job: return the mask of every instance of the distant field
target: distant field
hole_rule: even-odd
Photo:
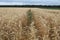
[[[45,9],[49,9],[56,10],[60,10],[60,8],[56,7],[41,7],[39,8]]]
[[[60,40],[60,10],[44,9],[43,8],[0,8],[0,40]],[[29,23],[29,22],[31,22]],[[29,25],[28,24],[29,24]]]

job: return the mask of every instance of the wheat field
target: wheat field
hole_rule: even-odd
[[[0,40],[60,40],[60,10],[44,9],[40,8],[0,8]]]

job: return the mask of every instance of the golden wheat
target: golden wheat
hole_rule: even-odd
[[[60,40],[60,10],[52,10],[52,9],[40,9],[40,8],[0,8],[0,40]],[[27,15],[28,13],[33,13],[31,15]],[[29,9],[30,9],[30,12]],[[31,16],[29,17],[29,16]],[[29,11],[29,12],[28,12]],[[31,17],[32,17],[32,18]],[[31,18],[31,19],[30,19]],[[30,23],[29,23],[30,22]]]

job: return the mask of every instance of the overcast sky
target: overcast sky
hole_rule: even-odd
[[[0,5],[60,5],[60,0],[0,0]]]

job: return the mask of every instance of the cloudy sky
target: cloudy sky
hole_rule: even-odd
[[[60,5],[60,0],[0,0],[0,5]]]

